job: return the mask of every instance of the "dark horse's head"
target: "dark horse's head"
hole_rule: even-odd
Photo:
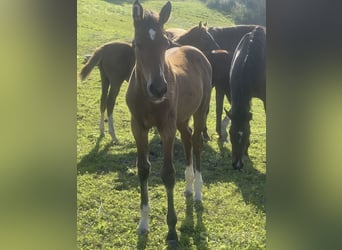
[[[170,15],[171,9],[171,5],[169,1],[164,5],[159,14],[152,11],[144,11],[140,3],[136,0],[133,6],[133,15],[135,34],[133,44],[135,49],[136,61],[136,73],[139,73],[142,77],[142,81],[146,83],[146,90],[149,97],[153,102],[158,102],[162,100],[167,91],[167,82],[164,75],[165,57],[165,51],[169,46],[169,42],[166,36],[163,26],[167,21]]]
[[[232,165],[234,169],[242,169],[244,165],[242,159],[245,154],[247,154],[248,148],[250,144],[250,120],[252,119],[252,115],[249,111],[244,113],[235,113],[231,111],[233,110],[228,111],[225,109],[226,114],[231,120],[231,126],[229,130],[230,139],[232,147]]]
[[[193,46],[197,48],[203,52],[204,51],[218,50],[221,48],[220,47],[216,42],[212,36],[208,31],[207,27],[200,22],[199,21],[199,25],[192,28],[184,34],[179,37],[175,40],[176,43],[184,45],[189,45]]]

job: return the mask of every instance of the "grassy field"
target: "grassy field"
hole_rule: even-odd
[[[78,171],[77,182],[77,243],[79,249],[166,249],[165,238],[167,230],[166,217],[166,196],[159,172],[163,160],[158,136],[154,130],[150,130],[150,159],[152,166],[149,184],[151,215],[149,236],[138,236],[135,231],[139,220],[139,206],[140,198],[137,170],[135,166],[136,148],[130,128],[130,116],[125,101],[127,82],[123,84],[114,110],[115,128],[120,144],[113,145],[108,134],[100,139],[98,125],[100,116],[99,112],[100,78],[98,70],[94,70],[86,82],[77,82],[77,167]],[[222,143],[218,142],[218,137],[215,133],[215,98],[212,98],[208,124],[211,140],[205,144],[202,156],[203,180],[203,205],[196,204],[191,200],[186,200],[183,193],[185,187],[184,176],[185,159],[178,133],[175,145],[175,163],[176,170],[175,205],[178,218],[177,229],[180,242],[178,249],[266,249],[265,183],[266,179],[266,127],[265,114],[260,100],[253,100],[252,109],[250,158],[242,172],[234,171],[230,163],[231,147],[230,142]],[[112,40],[131,41],[133,34],[131,13],[132,1],[112,0],[78,0],[77,69],[81,69],[84,54],[92,53],[95,47]],[[199,1],[172,1],[173,8],[171,17],[165,28],[174,27],[187,28],[197,25],[199,21],[208,21],[211,26],[227,26],[233,24],[230,19],[208,8]],[[165,1],[144,1],[142,6],[159,11]],[[229,108],[227,101],[224,105]]]

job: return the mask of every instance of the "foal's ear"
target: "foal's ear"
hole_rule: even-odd
[[[160,26],[163,26],[168,20],[170,16],[171,10],[171,4],[169,0],[162,8],[159,14],[159,22]]]
[[[140,3],[136,0],[133,5],[132,12],[134,22],[137,22],[142,20],[143,18],[143,8]]]

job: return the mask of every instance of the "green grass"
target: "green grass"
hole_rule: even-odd
[[[100,139],[98,125],[100,116],[99,112],[100,78],[98,70],[94,69],[87,81],[77,84],[77,166],[78,170],[77,183],[77,240],[79,249],[166,249],[165,238],[167,230],[166,219],[166,196],[159,172],[162,162],[162,157],[159,139],[154,130],[150,131],[150,145],[152,170],[149,180],[151,215],[149,236],[139,236],[135,233],[139,218],[139,205],[140,197],[137,171],[135,166],[136,148],[130,128],[130,115],[125,102],[126,82],[122,87],[116,103],[114,114],[116,133],[120,141],[119,145],[113,145],[108,134]],[[205,144],[202,156],[203,177],[204,181],[202,206],[184,198],[183,193],[185,187],[184,176],[185,159],[178,133],[175,145],[175,165],[176,169],[175,204],[178,217],[177,230],[180,241],[179,249],[265,249],[266,241],[265,183],[266,179],[266,129],[265,116],[261,101],[253,100],[252,104],[253,119],[251,123],[252,135],[251,133],[250,159],[242,172],[234,171],[230,163],[231,147],[230,143],[218,143],[218,137],[215,133],[215,99],[213,90],[208,125],[211,141]],[[131,41],[133,34],[131,15],[131,1],[114,0],[110,1],[78,0],[78,30],[77,67],[79,71],[82,66],[83,55],[92,52],[95,47],[112,40]],[[166,27],[190,28],[200,21],[209,21],[209,25],[223,26],[233,24],[230,20],[218,13],[208,9],[199,1],[172,1],[173,6],[172,15]],[[142,6],[158,11],[166,1],[144,1]],[[225,100],[225,106],[229,109],[229,105]]]

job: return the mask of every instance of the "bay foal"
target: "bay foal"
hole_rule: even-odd
[[[161,169],[161,177],[166,188],[167,196],[167,216],[168,232],[166,240],[172,242],[178,240],[176,229],[177,218],[175,210],[173,193],[175,182],[175,169],[173,163],[173,149],[176,130],[180,131],[186,155],[186,165],[185,176],[186,182],[185,195],[191,195],[195,190],[195,200],[202,200],[202,179],[200,165],[200,153],[202,145],[202,132],[206,123],[206,112],[209,106],[210,99],[212,70],[210,64],[202,52],[195,48],[190,46],[177,47],[167,50],[169,43],[163,27],[170,15],[171,9],[171,3],[167,2],[158,14],[152,11],[144,11],[139,2],[135,1],[133,5],[134,37],[136,64],[130,79],[129,85],[126,95],[126,101],[131,113],[131,126],[137,148],[137,163],[141,192],[141,217],[138,228],[138,233],[146,233],[149,229],[148,224],[150,209],[148,195],[148,179],[150,172],[150,167],[148,145],[148,132],[151,127],[157,127],[162,140],[163,154],[163,165]],[[189,120],[193,114],[194,121],[194,131],[193,136],[188,125]],[[195,173],[193,167],[193,152],[195,161]]]

